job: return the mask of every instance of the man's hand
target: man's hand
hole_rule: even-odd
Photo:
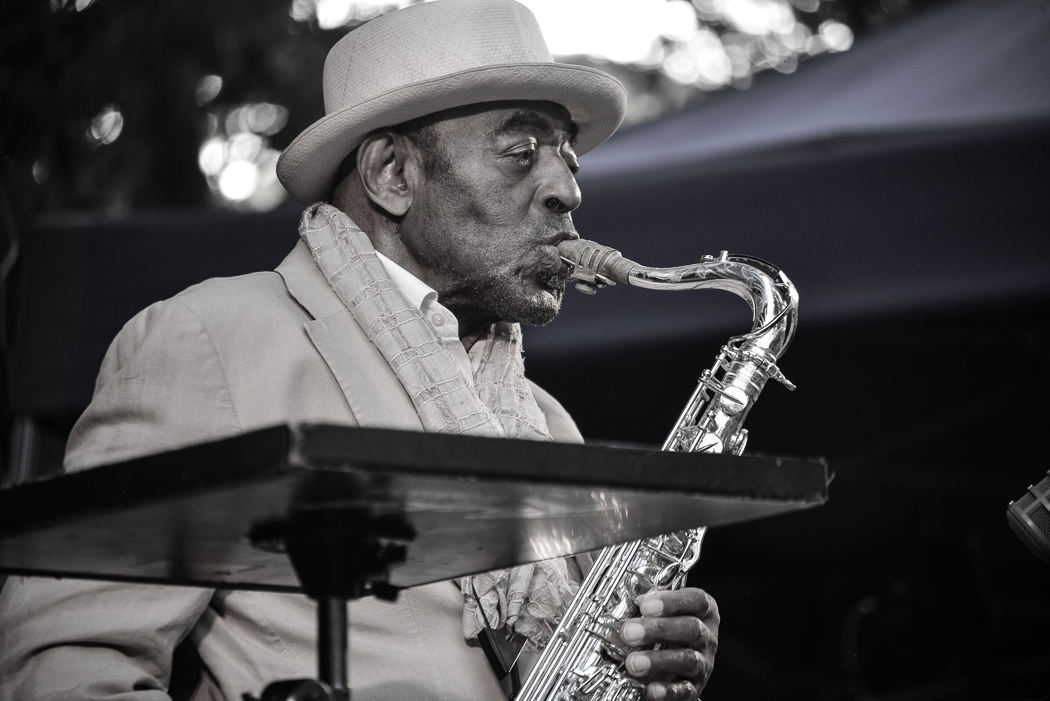
[[[687,588],[682,590],[655,592],[639,600],[642,617],[625,620],[620,631],[622,641],[632,647],[648,647],[662,643],[666,649],[631,652],[626,659],[626,669],[634,676],[647,682],[647,697],[653,701],[695,701],[704,687],[712,671],[720,619],[715,600],[701,589]]]

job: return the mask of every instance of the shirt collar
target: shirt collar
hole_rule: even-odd
[[[383,265],[388,275],[395,286],[415,308],[421,309],[428,300],[437,301],[438,297],[437,292],[405,269],[376,250],[377,256]]]

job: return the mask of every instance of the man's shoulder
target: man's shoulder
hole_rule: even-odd
[[[194,285],[167,299],[157,302],[142,310],[127,322],[114,341],[111,351],[121,357],[136,352],[149,336],[194,339],[202,336],[216,342],[220,339],[237,338],[246,343],[254,343],[253,339],[265,338],[293,325],[298,326],[311,318],[288,292],[281,276],[276,272],[257,272],[234,277],[213,278]]]
[[[546,418],[548,425],[548,429],[553,439],[558,442],[583,443],[584,439],[571,416],[558,400],[534,382],[529,380],[534,399]]]
[[[211,278],[188,288],[161,303],[184,307],[203,317],[249,309],[272,310],[274,306],[295,305],[280,275],[273,271],[264,271],[233,277]]]

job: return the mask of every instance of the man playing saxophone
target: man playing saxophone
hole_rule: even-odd
[[[208,281],[143,311],[127,324],[108,351],[92,402],[70,436],[65,468],[72,471],[289,422],[316,422],[563,441],[582,441],[572,419],[550,395],[524,379],[519,324],[546,324],[559,312],[569,271],[556,246],[577,237],[570,214],[580,203],[577,157],[610,137],[622,119],[627,94],[614,78],[592,69],[553,63],[531,12],[511,0],[436,0],[385,15],[348,34],[331,51],[323,74],[327,115],[303,132],[284,153],[277,172],[288,191],[306,206],[298,244],[276,271]],[[185,642],[199,666],[193,698],[235,701],[277,679],[313,676],[315,604],[301,595],[12,577],[0,596],[0,701],[37,698],[153,701],[170,698],[174,649]],[[355,700],[498,699],[504,692],[475,639],[472,621],[519,631],[541,630],[555,623],[575,584],[572,566],[560,561],[471,582],[444,582],[406,590],[395,604],[368,599],[351,602],[350,671]],[[622,622],[616,643],[640,649],[626,656],[625,666],[654,701],[697,698],[711,672],[720,617],[713,599],[698,588],[653,593],[640,599],[640,616]]]

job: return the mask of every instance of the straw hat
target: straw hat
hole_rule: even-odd
[[[612,76],[591,68],[553,62],[533,14],[514,0],[433,0],[384,15],[348,33],[330,52],[325,63],[323,86],[326,115],[301,133],[284,151],[277,164],[277,176],[294,198],[307,205],[331,197],[338,167],[369,132],[454,107],[499,100],[544,100],[564,105],[579,128],[575,151],[582,155],[610,137],[622,120],[628,99],[624,87]]]

